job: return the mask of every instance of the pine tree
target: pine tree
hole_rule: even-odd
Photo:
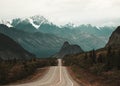
[[[107,68],[109,71],[112,67],[112,62],[113,61],[112,57],[113,59],[111,47],[110,45],[107,50]]]
[[[87,53],[85,53],[85,55],[84,59],[86,60],[88,57]]]
[[[94,48],[92,52],[92,57],[93,63],[97,64],[96,63],[96,54]]]
[[[2,58],[0,56],[0,62],[2,62]]]
[[[117,58],[118,58],[117,61],[117,67],[119,71],[120,69],[120,50],[118,50],[118,51],[117,55],[118,53]]]
[[[103,63],[103,58],[102,54],[99,54],[97,61],[99,63]]]

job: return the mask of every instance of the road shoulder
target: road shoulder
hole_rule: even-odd
[[[46,68],[39,68],[31,75],[21,80],[17,80],[16,82],[10,83],[8,84],[10,85],[14,85],[27,83],[37,81],[38,79],[42,79],[43,78],[46,73],[47,75],[47,73],[49,69],[49,67],[44,67]]]

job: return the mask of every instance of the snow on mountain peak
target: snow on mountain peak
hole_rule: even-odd
[[[41,26],[39,25],[34,24],[34,21],[30,18],[28,18],[29,21],[32,25],[33,26],[37,29]]]
[[[38,15],[30,17],[33,21],[33,23],[35,23],[37,25],[41,25],[41,23],[48,23],[48,20],[42,16]]]
[[[3,20],[2,21],[1,19],[0,24],[4,24],[9,27],[14,27],[11,25],[11,21]]]
[[[44,24],[49,23],[47,19],[42,16],[38,15],[34,15],[36,16],[29,17],[28,19],[31,24],[37,29],[42,25],[40,24]]]
[[[31,17],[25,18],[17,18],[12,20],[12,25],[15,26],[20,23],[29,24],[33,24],[31,25],[37,29],[42,25],[40,24],[47,24],[45,23],[50,24],[50,22],[48,22],[48,20],[42,16],[38,15],[36,15]]]

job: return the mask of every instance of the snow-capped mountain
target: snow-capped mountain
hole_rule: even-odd
[[[49,24],[50,23],[47,19],[42,16],[36,15],[37,16],[33,16],[29,18],[30,21],[33,26],[36,27],[37,30],[39,28],[41,24],[47,24],[45,23]]]
[[[29,32],[37,32],[39,28],[40,28],[42,24],[51,24],[51,22],[50,22],[45,18],[43,16],[35,15],[36,16],[32,16],[27,18],[16,18],[9,21],[7,20],[1,20],[0,23],[1,24],[7,25],[9,27],[14,27],[20,30],[23,30]]]
[[[37,32],[39,27],[43,24],[50,24],[50,23],[47,19],[42,16],[41,16],[35,15],[37,16],[34,16],[26,18],[21,18],[13,19],[11,25],[14,26],[14,27],[20,29],[18,30],[23,30],[29,32]]]
[[[107,26],[100,27],[96,26],[92,26],[91,24],[83,25],[85,24],[81,25],[77,25],[77,26],[71,23],[69,23],[65,25],[62,26],[56,25],[51,22],[42,16],[36,15],[38,16],[34,16],[26,18],[17,18],[10,21],[12,22],[8,22],[9,25],[10,23],[10,25],[18,30],[23,31],[27,33],[29,32],[30,33],[34,34],[38,32],[45,34],[51,34],[52,36],[56,36],[60,38],[66,39],[68,39],[64,41],[68,41],[73,44],[77,44],[85,51],[92,50],[93,48],[96,49],[103,47],[104,47],[113,31],[114,31],[115,27]],[[36,35],[38,36],[42,39],[43,37],[43,35]],[[41,40],[37,38],[37,37],[31,40],[35,41],[33,40]],[[50,40],[47,40],[48,44],[48,46],[50,42],[51,44],[51,40]],[[43,41],[42,40],[38,42],[43,43]],[[54,40],[52,40],[53,41],[59,41],[56,39]],[[31,45],[35,45],[34,46],[36,45],[32,42],[33,44]],[[7,24],[8,23],[3,23],[3,24]],[[27,41],[26,45],[29,42]],[[59,42],[59,44],[63,44],[61,43]],[[26,39],[24,40],[28,40],[29,39]],[[47,39],[47,37],[45,38]],[[21,41],[20,39],[19,41]]]

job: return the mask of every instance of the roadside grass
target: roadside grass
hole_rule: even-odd
[[[69,66],[73,72],[77,79],[78,78],[80,80],[86,81],[92,85],[93,86],[120,86],[120,62],[119,64],[120,60],[120,55],[119,50],[114,50],[116,51],[112,50],[102,49],[103,50],[92,51],[79,54],[73,55],[68,55],[63,58],[64,64],[65,66]]]

